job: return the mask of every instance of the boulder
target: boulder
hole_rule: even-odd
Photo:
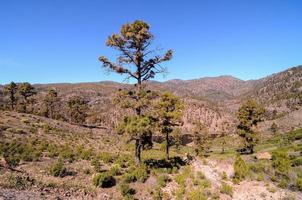
[[[260,152],[256,154],[256,159],[261,160],[268,160],[272,159],[272,155],[268,152]]]

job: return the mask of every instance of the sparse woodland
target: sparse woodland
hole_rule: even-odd
[[[244,81],[228,76],[185,81],[173,80],[162,83],[151,81],[158,75],[166,72],[165,63],[172,59],[173,50],[163,52],[153,48],[155,42],[150,25],[143,21],[138,20],[123,25],[118,33],[110,35],[105,45],[119,53],[115,62],[103,56],[98,58],[105,71],[119,74],[135,84],[123,84],[111,82],[72,84],[32,85],[28,83],[10,83],[0,87],[0,194],[7,198],[12,197],[18,199],[143,199],[186,199],[190,200],[211,199],[302,199],[302,67],[298,66],[262,79],[251,81]]]

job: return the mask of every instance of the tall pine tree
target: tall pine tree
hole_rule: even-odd
[[[148,80],[154,78],[156,74],[163,73],[167,70],[160,64],[171,59],[172,57],[172,50],[169,50],[162,55],[157,55],[157,51],[150,49],[154,37],[153,36],[150,31],[150,27],[145,21],[137,20],[132,23],[127,23],[121,27],[120,33],[109,36],[106,45],[115,49],[120,53],[116,62],[109,61],[106,57],[102,56],[99,59],[107,70],[126,76],[126,79],[135,79],[135,90],[127,92],[126,97],[137,102],[134,107],[135,115],[126,118],[123,122],[125,128],[123,132],[131,135],[131,140],[135,140],[135,159],[137,164],[140,164],[141,160],[141,151],[145,142],[145,138],[148,138],[149,131],[144,130],[150,128],[146,123],[151,121],[147,120],[148,116],[144,109],[145,105],[144,101],[146,100],[144,93],[147,93],[144,90],[143,83]],[[125,124],[131,124],[131,130],[125,127],[130,127]]]

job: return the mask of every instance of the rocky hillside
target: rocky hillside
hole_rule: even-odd
[[[286,127],[281,126],[286,132],[290,127],[297,126],[296,120],[291,118],[291,113],[295,111],[295,113],[301,113],[302,99],[302,66],[298,66],[276,74],[257,80],[244,81],[231,76],[208,77],[191,80],[171,80],[164,82],[150,81],[147,86],[155,90],[167,90],[182,98],[186,104],[186,108],[184,114],[184,127],[183,132],[189,131],[194,120],[199,120],[207,126],[211,134],[219,134],[226,126],[229,133],[233,133],[235,129],[236,121],[235,113],[242,101],[248,98],[255,98],[265,106],[267,110],[266,120],[277,120],[282,121],[282,118],[286,118],[289,123]],[[34,86],[38,89],[37,102],[39,104],[49,89],[52,88],[57,90],[61,100],[66,101],[70,96],[77,95],[85,97],[89,102],[91,110],[86,123],[103,126],[112,129],[124,113],[112,103],[111,99],[113,94],[120,88],[131,87],[130,85],[113,82],[105,81],[106,82],[67,84],[39,84]],[[271,123],[266,121],[264,128],[267,131]]]

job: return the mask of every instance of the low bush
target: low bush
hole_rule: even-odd
[[[55,177],[64,177],[66,174],[67,170],[65,166],[64,165],[63,161],[60,160],[58,161],[50,167],[50,174],[54,176]]]
[[[164,174],[165,175],[161,175],[157,178],[157,182],[155,190],[153,194],[153,199],[156,200],[161,200],[163,199],[163,195],[164,195],[161,190],[161,188],[165,187],[167,182],[169,181],[169,177],[168,176]]]
[[[99,173],[94,176],[93,179],[93,184],[96,186],[104,188],[108,188],[114,186],[116,183],[116,181],[114,177],[107,172],[102,172],[104,173]]]
[[[133,175],[136,177],[137,181],[143,182],[142,183],[146,181],[148,177],[148,170],[147,166],[143,164],[144,165],[141,165],[138,167],[133,171]]]
[[[5,154],[3,156],[6,163],[10,168],[15,168],[20,163],[20,159],[19,156],[15,155]]]
[[[210,188],[211,186],[211,182],[209,180],[205,179],[199,181],[199,185],[200,187],[205,189],[206,188]]]
[[[130,188],[128,183],[122,182],[121,183],[119,186],[119,189],[122,195],[122,196],[130,198],[128,197],[130,197],[135,194],[135,190],[132,188]]]
[[[56,145],[54,144],[50,144],[47,146],[48,156],[51,158],[53,158],[58,156],[60,152],[60,148]]]
[[[96,172],[100,172],[101,168],[101,165],[98,159],[97,158],[93,158],[91,162],[91,164],[93,167],[95,171]]]
[[[113,164],[109,171],[109,173],[113,176],[120,175],[121,173],[121,168],[119,164]]]
[[[191,200],[205,200],[207,199],[205,195],[203,190],[201,189],[196,189],[192,190],[188,195],[188,198],[186,199]]]
[[[71,149],[68,145],[64,145],[66,146],[62,147],[61,151],[59,155],[59,156],[60,159],[69,160],[67,161],[71,163],[76,160],[76,156],[72,149],[72,147]]]
[[[291,164],[293,167],[300,166],[302,165],[302,158],[300,157],[295,157],[291,160]]]
[[[220,190],[221,193],[226,194],[232,197],[233,193],[233,189],[232,186],[229,185],[223,182],[221,185]]]
[[[178,174],[175,176],[175,180],[180,186],[185,185],[186,179],[187,181],[187,176],[183,174]]]
[[[275,170],[276,175],[282,177],[288,177],[288,173],[291,167],[291,163],[287,152],[285,151],[280,150],[278,151],[274,151],[272,155],[272,165]]]
[[[222,175],[222,180],[227,180],[228,178],[228,177],[225,171],[224,170],[222,174],[221,177]]]
[[[15,168],[19,164],[21,159],[21,155],[23,151],[23,144],[19,142],[14,141],[10,143],[4,143],[1,148],[1,149],[3,156],[4,159],[7,165],[11,168]]]
[[[248,175],[249,169],[247,165],[243,159],[239,156],[238,155],[233,165],[234,169],[234,179],[236,179],[240,181],[241,180],[242,180]]]
[[[113,163],[116,158],[117,157],[113,154],[108,152],[101,152],[99,155],[99,157],[103,162],[108,164],[109,163]]]
[[[289,180],[286,178],[282,178],[279,182],[278,186],[281,188],[287,188],[289,185]]]
[[[19,175],[10,174],[7,179],[7,181],[8,185],[6,185],[10,188],[19,189],[25,189],[33,180],[30,179],[30,178]]]
[[[161,187],[159,188],[165,187],[167,182],[170,180],[168,176],[164,174],[165,175],[160,175],[157,179],[157,187]]]
[[[91,148],[89,149],[85,149],[83,145],[80,145],[76,147],[76,151],[77,157],[83,160],[90,160],[92,158],[93,154],[93,150]]]
[[[257,174],[257,173],[261,173],[265,171],[265,165],[261,162],[256,162],[254,163],[250,163],[249,165],[249,169],[253,172]]]
[[[302,177],[298,177],[300,178],[297,178],[295,186],[299,189],[298,190],[302,191]]]
[[[128,183],[135,182],[137,180],[134,174],[132,173],[127,173],[123,175],[123,180]]]

